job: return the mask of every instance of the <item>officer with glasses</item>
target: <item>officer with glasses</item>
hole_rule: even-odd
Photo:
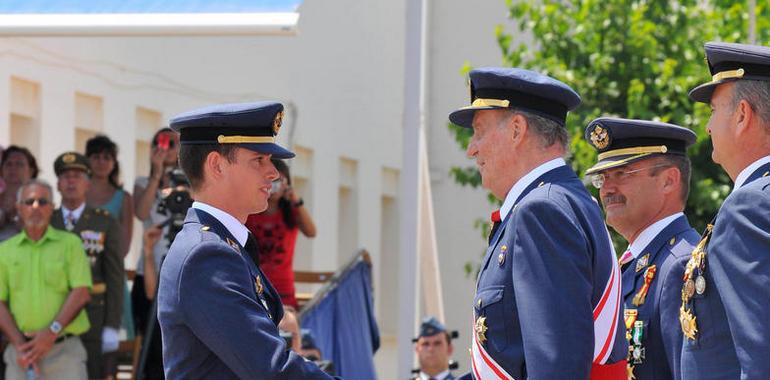
[[[680,379],[680,361],[683,335],[677,323],[681,296],[681,281],[690,252],[700,236],[689,224],[683,212],[688,195],[691,165],[685,149],[696,141],[696,135],[688,129],[661,122],[604,117],[593,120],[585,130],[585,138],[598,152],[598,162],[586,172],[594,186],[599,189],[600,198],[606,214],[606,222],[628,241],[628,249],[620,256],[626,337],[629,343],[628,376],[634,379]]]

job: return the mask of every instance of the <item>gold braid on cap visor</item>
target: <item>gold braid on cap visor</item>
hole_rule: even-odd
[[[274,143],[276,138],[269,136],[229,136],[219,135],[217,138],[217,142],[221,144],[235,144],[258,143]]]

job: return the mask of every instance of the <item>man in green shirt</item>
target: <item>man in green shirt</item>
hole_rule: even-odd
[[[20,188],[16,206],[24,230],[0,245],[0,327],[11,343],[2,356],[7,366],[5,375],[7,380],[25,379],[27,371],[32,368],[41,380],[56,379],[67,380],[87,379],[86,366],[86,352],[78,336],[89,329],[89,321],[83,308],[90,300],[89,290],[92,284],[89,264],[80,240],[76,235],[49,227],[53,207],[51,186],[42,181],[32,180]]]

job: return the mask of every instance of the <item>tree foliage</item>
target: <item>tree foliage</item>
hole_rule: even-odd
[[[615,116],[668,122],[692,129],[698,135],[697,144],[688,150],[693,163],[691,190],[686,211],[692,225],[700,231],[713,216],[733,185],[720,166],[711,162],[711,143],[705,128],[710,112],[706,105],[693,103],[686,95],[690,89],[710,79],[702,44],[708,41],[747,42],[749,19],[746,3],[726,0],[593,0],[559,1],[540,0],[520,1],[506,0],[510,18],[518,28],[518,33],[507,34],[503,26],[497,26],[495,36],[502,53],[503,66],[529,68],[560,79],[575,89],[583,99],[582,105],[568,116],[567,127],[571,136],[571,166],[581,174],[596,161],[596,152],[583,138],[584,129],[590,121],[599,116]],[[766,44],[770,39],[770,5],[759,0],[756,9],[757,44]],[[477,187],[481,181],[475,167],[452,168],[453,178],[462,185]],[[470,130],[450,125],[459,145],[465,150],[471,134]],[[616,235],[616,247],[626,247]],[[462,72],[471,70],[468,63]]]

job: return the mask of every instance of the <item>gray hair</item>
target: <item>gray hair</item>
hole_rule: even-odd
[[[548,148],[557,143],[563,149],[565,153],[569,151],[569,136],[565,127],[553,120],[521,109],[513,108],[507,110],[505,121],[516,114],[520,114],[527,120],[528,124],[540,139],[541,143],[541,148]]]
[[[762,121],[764,125],[765,132],[770,134],[770,82],[766,81],[748,80],[737,80],[733,88],[732,103],[732,107],[735,108],[741,100],[746,100],[754,111]]]
[[[38,186],[47,189],[49,196],[49,201],[52,201],[53,193],[53,189],[51,185],[47,182],[41,179],[31,179],[20,186],[17,192],[16,197],[16,202],[21,204],[22,200],[21,198],[23,192],[28,188],[32,186]]]
[[[661,155],[656,155],[661,163],[670,165],[669,167],[674,167],[678,169],[680,176],[681,189],[680,190],[680,199],[685,205],[689,195],[691,176],[691,162],[688,156],[675,154],[659,154]],[[656,175],[664,170],[668,168],[668,167],[659,167],[651,170],[651,175]]]

